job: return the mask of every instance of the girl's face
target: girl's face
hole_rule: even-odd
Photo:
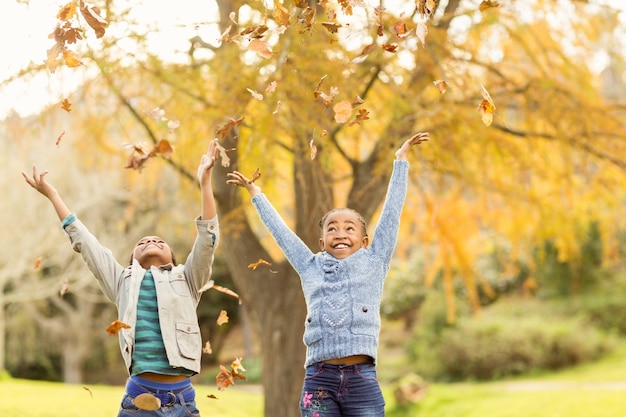
[[[164,240],[157,236],[146,236],[138,241],[133,252],[133,257],[139,261],[143,268],[147,269],[151,266],[159,266],[173,263],[171,248],[169,246]]]
[[[343,259],[368,245],[368,237],[365,232],[357,214],[349,210],[340,210],[330,214],[326,219],[322,227],[322,236],[319,241],[320,249],[328,253],[338,259]]]

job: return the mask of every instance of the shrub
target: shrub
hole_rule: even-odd
[[[435,379],[452,380],[486,380],[523,374],[541,370],[553,370],[593,360],[610,350],[612,346],[612,339],[597,329],[576,318],[555,318],[551,320],[539,316],[525,318],[487,317],[480,319],[463,318],[453,327],[448,327],[442,331],[439,339],[429,347],[432,352],[426,365],[418,358],[418,372],[431,371],[436,373],[427,376]],[[431,366],[434,359],[440,365],[436,367]]]

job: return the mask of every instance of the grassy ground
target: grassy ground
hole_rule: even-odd
[[[626,341],[613,354],[595,363],[583,365],[560,372],[487,383],[428,384],[426,396],[420,401],[404,409],[396,407],[393,393],[395,376],[400,375],[406,367],[399,349],[402,344],[402,337],[397,344],[382,346],[379,362],[379,376],[382,382],[386,400],[388,417],[609,417],[625,415],[626,405]],[[116,415],[123,391],[123,386],[78,385],[0,378],[0,417],[111,417]],[[195,383],[197,394],[197,403],[202,415],[206,417],[263,417],[263,397],[260,386],[245,382],[240,382],[220,393],[213,384]],[[215,395],[219,399],[210,399],[208,395]]]

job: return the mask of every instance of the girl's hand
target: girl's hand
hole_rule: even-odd
[[[237,171],[234,171],[230,173],[226,173],[229,179],[225,182],[231,185],[243,187],[247,189],[251,196],[254,196],[262,192],[260,187],[256,185],[256,184],[241,173]]]
[[[413,145],[416,145],[429,140],[430,138],[428,132],[421,132],[416,134],[404,142],[401,146],[396,152],[395,155],[397,160],[407,160],[410,149]]]
[[[48,171],[44,171],[41,173],[38,172],[36,165],[33,165],[33,169],[32,178],[22,171],[22,175],[28,184],[43,195],[49,198],[56,193],[56,189],[50,184],[46,181],[45,177],[48,173]]]

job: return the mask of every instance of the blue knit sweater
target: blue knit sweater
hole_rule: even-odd
[[[409,162],[396,160],[379,221],[370,246],[359,250],[346,258],[339,260],[325,252],[313,253],[296,234],[292,232],[264,195],[260,194],[253,197],[252,201],[261,219],[300,277],[308,312],[303,340],[307,348],[305,367],[321,361],[355,355],[368,355],[376,361],[380,326],[380,307],[384,280],[389,269],[392,255],[396,245],[400,216],[406,195]]]

